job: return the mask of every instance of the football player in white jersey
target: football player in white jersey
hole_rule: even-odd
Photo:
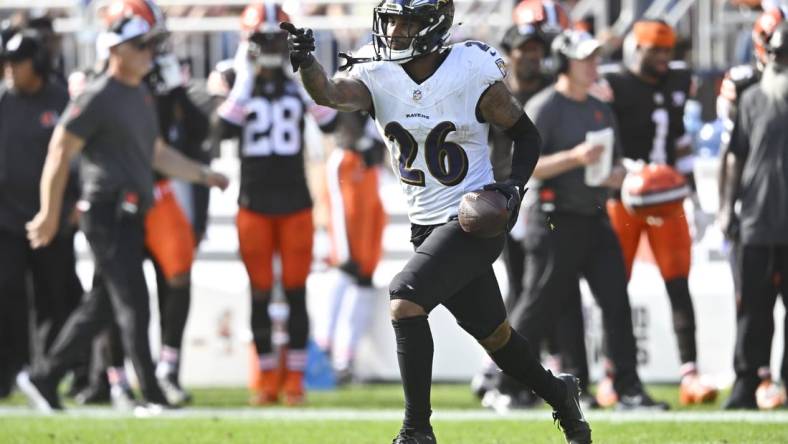
[[[290,57],[294,70],[299,70],[306,89],[317,103],[345,111],[365,110],[373,116],[385,140],[408,202],[415,254],[390,284],[390,311],[397,341],[397,353],[405,396],[405,419],[393,444],[436,442],[430,423],[430,393],[433,351],[433,342],[427,317],[431,310],[441,303],[454,315],[461,327],[479,341],[499,367],[506,373],[528,385],[554,408],[554,418],[560,423],[569,444],[591,443],[591,432],[578,403],[578,381],[573,375],[554,376],[542,367],[528,342],[510,327],[492,265],[502,250],[505,235],[485,239],[463,232],[455,216],[464,193],[484,188],[498,191],[507,198],[511,227],[518,213],[522,191],[538,160],[540,140],[538,132],[503,82],[505,67],[499,52],[483,43],[471,41],[445,46],[453,20],[453,0],[383,0],[374,8],[373,43],[367,58],[346,57],[351,65],[350,76],[330,79],[311,53],[314,49],[313,31],[282,22],[281,26],[289,32]],[[502,127],[515,143],[511,177],[504,182],[494,183],[487,145],[490,123]]]

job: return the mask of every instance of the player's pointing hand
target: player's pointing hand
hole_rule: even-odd
[[[288,33],[288,46],[290,53],[290,59],[294,72],[297,72],[299,68],[305,68],[311,65],[314,59],[310,53],[315,50],[315,41],[312,30],[307,28],[296,28],[291,22],[280,22],[280,28]]]

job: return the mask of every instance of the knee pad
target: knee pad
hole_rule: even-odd
[[[305,349],[309,331],[309,321],[306,306],[305,289],[299,289],[297,290],[286,290],[285,293],[289,308],[288,326],[289,342],[290,349]]]
[[[417,303],[418,302],[417,291],[417,276],[413,273],[404,271],[397,274],[391,281],[389,287],[389,291],[390,299],[402,299]]]
[[[512,329],[507,319],[503,321],[492,333],[485,338],[478,340],[478,341],[485,349],[489,353],[493,353],[501,349],[509,342],[512,333]]]

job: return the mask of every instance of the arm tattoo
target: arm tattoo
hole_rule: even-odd
[[[303,83],[305,88],[311,97],[320,105],[333,106],[328,94],[329,86],[329,80],[321,65],[316,61],[307,67],[300,70]]]
[[[505,129],[511,128],[520,118],[524,113],[522,106],[502,82],[496,82],[486,91],[481,99],[480,105],[480,109],[482,116],[486,121],[499,127]]]
[[[340,78],[329,79],[317,60],[308,67],[300,70],[304,86],[307,91],[317,104],[348,112],[362,110],[369,111],[371,107],[371,98],[367,89],[361,82],[352,79]]]

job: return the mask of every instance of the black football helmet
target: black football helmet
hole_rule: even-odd
[[[378,60],[392,61],[402,64],[419,56],[433,52],[441,48],[449,37],[449,32],[453,22],[455,8],[452,0],[382,0],[373,12],[373,46]],[[388,33],[389,20],[390,16],[401,16],[418,24],[418,31],[412,35],[397,37],[391,37]],[[394,49],[398,46],[391,41],[399,38],[411,40],[406,48]]]

